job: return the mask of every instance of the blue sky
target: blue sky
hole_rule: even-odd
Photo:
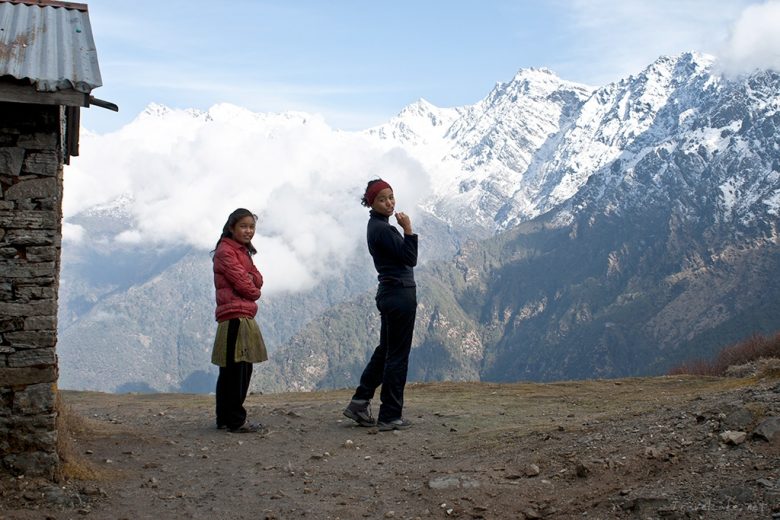
[[[130,121],[150,103],[205,110],[216,103],[229,102],[257,112],[301,111],[321,114],[331,127],[354,131],[383,123],[419,97],[441,107],[471,104],[486,96],[496,82],[509,81],[521,67],[548,67],[564,79],[599,86],[640,71],[659,56],[693,50],[718,54],[733,43],[735,26],[750,6],[780,8],[779,0],[484,0],[480,1],[430,0],[380,2],[324,0],[285,1],[237,0],[226,2],[191,0],[95,0],[87,2],[104,85],[93,92],[94,96],[119,104],[119,114],[95,107],[82,111],[82,127],[101,133],[112,132]]]

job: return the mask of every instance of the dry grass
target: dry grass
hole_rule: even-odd
[[[102,471],[81,456],[76,448],[74,436],[88,433],[89,429],[84,418],[75,413],[70,406],[64,403],[59,390],[56,395],[57,425],[57,452],[61,462],[58,479],[96,480],[105,476]]]
[[[701,359],[688,361],[672,369],[668,374],[673,375],[681,375],[685,374],[696,375],[725,376],[729,368],[763,360],[780,359],[780,332],[771,337],[766,337],[756,334],[741,342],[729,346],[720,351],[714,359],[708,360]],[[777,368],[764,371],[764,377],[770,377],[777,372]]]
[[[775,358],[763,358],[759,360],[757,364],[756,377],[761,378],[773,379],[780,378],[780,357]]]
[[[543,383],[522,382],[514,383],[463,383],[459,382],[415,383],[407,386],[409,419],[416,421],[418,412],[424,420],[456,430],[458,435],[447,439],[448,449],[479,452],[488,455],[510,450],[517,439],[541,432],[548,432],[561,427],[570,432],[582,430],[591,421],[613,421],[628,414],[634,417],[651,413],[662,405],[676,405],[694,399],[703,394],[712,395],[742,387],[749,383],[741,379],[686,377],[631,378],[620,380],[586,380]]]

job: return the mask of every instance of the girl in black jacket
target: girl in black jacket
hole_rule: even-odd
[[[378,178],[369,182],[361,203],[370,209],[367,231],[367,245],[377,271],[379,284],[375,300],[381,316],[380,341],[363,372],[352,400],[344,411],[344,415],[352,419],[362,426],[378,426],[381,432],[408,428],[412,423],[402,416],[403,398],[417,306],[413,267],[417,264],[418,236],[412,232],[411,219],[405,213],[395,211],[395,201],[392,187],[386,182]],[[376,423],[371,413],[370,401],[379,385],[383,386],[380,395],[381,405]],[[393,214],[403,231],[403,236],[388,220]]]

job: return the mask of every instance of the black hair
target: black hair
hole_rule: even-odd
[[[368,201],[366,197],[366,194],[371,186],[376,183],[382,181],[381,177],[373,180],[368,181],[366,188],[362,197],[360,201],[361,205],[365,207],[370,208],[371,206]]]
[[[248,216],[252,217],[256,223],[259,216],[244,208],[238,208],[230,214],[223,228],[222,232],[214,250],[211,251],[212,257],[216,250],[216,249],[223,238],[233,238],[231,231],[238,221]],[[246,246],[249,253],[253,255],[257,253],[257,251],[250,241]]]

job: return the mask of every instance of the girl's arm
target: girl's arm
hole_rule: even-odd
[[[417,263],[418,243],[416,234],[405,234],[402,236],[395,227],[388,225],[381,230],[377,239],[376,246],[391,256],[404,265],[415,267]]]
[[[242,297],[253,301],[258,299],[261,294],[262,277],[260,277],[260,285],[256,284],[258,280],[249,272],[238,257],[234,251],[217,251],[214,258],[214,265],[215,269],[223,274],[230,284],[236,293]]]
[[[261,289],[263,284],[263,279],[262,275],[257,268],[253,265],[250,274],[253,281],[253,282],[258,289]]]

